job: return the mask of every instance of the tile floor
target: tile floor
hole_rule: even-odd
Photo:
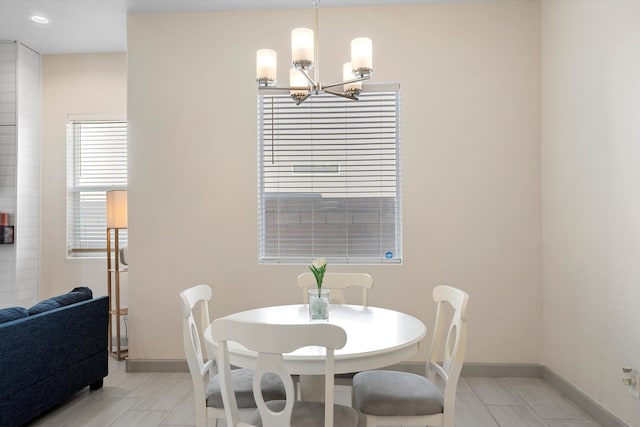
[[[192,387],[190,375],[186,373],[124,373],[124,362],[110,361],[110,372],[102,389],[91,392],[86,388],[58,407],[30,423],[28,427],[153,427],[168,426],[179,427],[194,426],[194,410],[191,391]],[[456,406],[456,427],[601,427],[544,380],[535,378],[503,378],[467,377],[461,379],[458,389],[458,402]],[[349,386],[336,386],[336,401],[350,406],[351,394]]]

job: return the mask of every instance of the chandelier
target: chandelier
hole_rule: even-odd
[[[292,31],[292,59],[289,86],[278,86],[276,81],[277,61],[277,55],[275,51],[270,49],[261,49],[257,51],[257,76],[256,80],[259,88],[266,89],[288,90],[298,106],[312,95],[327,93],[357,101],[362,85],[361,81],[369,79],[373,71],[372,66],[372,40],[364,37],[355,38],[351,42],[351,61],[343,64],[343,81],[325,85],[319,81],[318,52],[318,0],[313,0],[314,12],[315,39],[313,30],[306,28],[297,28]],[[314,76],[309,74],[314,68]]]

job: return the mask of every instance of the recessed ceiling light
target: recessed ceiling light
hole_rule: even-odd
[[[42,16],[37,15],[33,15],[29,18],[34,22],[40,24],[48,24],[51,22],[49,18]]]

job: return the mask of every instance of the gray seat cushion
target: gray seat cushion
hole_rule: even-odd
[[[429,415],[443,413],[443,396],[439,389],[429,380],[422,376],[410,373],[393,371],[376,370],[361,372],[355,375],[353,379],[353,388],[356,406],[360,412],[364,414],[380,416],[406,416]]]
[[[236,398],[238,408],[255,408],[256,404],[253,394],[253,377],[254,371],[249,369],[232,369],[231,376]],[[277,400],[286,398],[284,386],[277,375],[273,374],[265,374],[262,379],[262,389],[265,400]],[[206,399],[208,407],[220,408],[224,408],[219,379],[219,375],[215,375],[206,387]]]
[[[325,406],[324,402],[295,401],[291,421],[291,427],[324,427],[324,416]],[[358,413],[352,408],[345,406],[336,404],[334,407],[334,427],[356,427],[358,424]],[[267,402],[267,406],[274,412],[280,412],[284,409],[286,401],[282,400],[273,401]],[[262,423],[260,415],[257,410],[248,421],[248,423],[257,427],[262,427]]]

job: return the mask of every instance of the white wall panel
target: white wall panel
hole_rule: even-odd
[[[16,43],[11,41],[9,42],[0,41],[0,126],[11,125],[16,125],[16,94],[17,90],[16,71],[16,64],[17,54]]]
[[[20,43],[18,47],[18,107],[18,146],[17,169],[17,196],[16,219],[15,224],[20,238],[16,240],[16,283],[18,291],[18,305],[29,306],[38,300],[38,290],[40,222],[40,138],[41,116],[41,72],[40,55]]]
[[[38,300],[39,247],[40,165],[40,108],[41,88],[40,55],[22,44],[14,42],[0,42],[0,211],[10,213],[11,223],[15,228],[15,244],[0,245],[0,297],[0,307],[16,305],[29,307]]]

